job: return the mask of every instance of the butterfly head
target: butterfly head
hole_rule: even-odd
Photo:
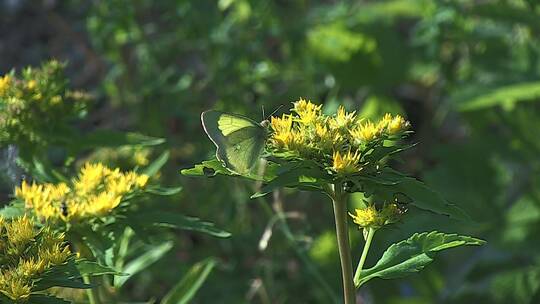
[[[268,129],[270,125],[270,121],[268,120],[264,120],[259,124],[266,129]]]

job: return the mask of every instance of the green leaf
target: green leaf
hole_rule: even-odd
[[[141,173],[151,177],[158,173],[159,171],[167,161],[169,158],[170,153],[167,151],[165,151],[149,165],[147,167],[143,169]]]
[[[224,238],[228,237],[232,234],[228,232],[218,228],[213,223],[200,220],[199,218],[187,216],[175,213],[159,211],[149,212],[139,214],[135,214],[132,218],[137,222],[149,222],[155,225],[177,229],[181,229],[202,232],[214,236]]]
[[[81,275],[95,276],[106,275],[106,274],[113,275],[118,275],[125,276],[126,274],[121,273],[109,267],[99,264],[99,263],[87,260],[76,260],[75,264]]]
[[[110,130],[96,130],[94,132],[84,135],[79,139],[71,142],[71,147],[76,151],[98,147],[109,147],[132,146],[153,146],[161,144],[165,142],[165,139],[148,136],[137,133],[127,133]]]
[[[68,304],[72,302],[50,295],[36,294],[32,294],[25,303],[30,304]]]
[[[214,259],[210,258],[193,265],[187,273],[162,300],[161,304],[180,304],[189,303],[196,293],[200,288],[216,264]]]
[[[260,191],[251,196],[251,198],[255,198],[263,196],[273,191],[273,190],[285,187],[293,187],[301,190],[316,191],[322,191],[324,185],[332,181],[332,177],[322,170],[322,169],[311,162],[307,161],[300,161],[298,162],[293,162],[281,166],[277,172],[277,176],[262,187]]]
[[[389,201],[393,201],[393,196],[398,193],[407,196],[412,200],[411,204],[421,209],[426,210],[440,214],[449,216],[452,218],[466,221],[470,221],[469,216],[462,210],[453,204],[447,201],[442,195],[426,186],[424,183],[414,178],[406,176],[396,171],[389,168],[385,168],[382,173],[374,176],[359,176],[355,182],[360,184],[366,186],[365,193],[372,193],[385,200]]]
[[[127,263],[123,270],[127,275],[115,279],[115,287],[119,288],[129,279],[134,275],[139,272],[145,269],[163,257],[173,246],[173,242],[169,241],[162,244],[158,246],[154,247],[147,251],[143,254],[132,260]]]
[[[261,176],[255,173],[250,173],[243,175],[239,175],[230,171],[226,168],[223,165],[220,161],[214,158],[210,160],[204,161],[200,164],[195,165],[193,168],[183,169],[181,170],[181,174],[187,176],[198,176],[213,177],[217,175],[221,175],[241,177],[253,180],[260,181],[269,181],[276,177],[275,172],[280,169],[280,165],[273,162],[266,162],[265,165],[264,175]]]
[[[71,259],[66,263],[61,265],[55,266],[49,269],[44,273],[36,280],[32,290],[37,291],[45,290],[52,287],[60,287],[77,288],[81,289],[90,288],[91,286],[84,283],[81,279],[81,275],[75,264],[77,262]]]
[[[494,106],[500,105],[508,107],[512,107],[516,102],[523,101],[534,101],[540,99],[540,82],[536,81],[537,82],[528,82],[496,87],[487,91],[477,92],[472,96],[458,96],[454,99],[457,104],[460,111],[470,111],[479,110]],[[468,95],[466,92],[461,95]]]
[[[202,176],[211,177],[215,176],[219,174],[233,176],[235,174],[225,168],[220,161],[214,158],[210,160],[204,161],[200,164],[195,165],[193,168],[183,169],[181,170],[181,174],[187,176]]]
[[[18,217],[24,215],[25,211],[25,207],[23,202],[16,200],[18,201],[14,201],[10,204],[5,206],[1,209],[0,210],[0,216],[2,216],[7,219]]]
[[[471,237],[454,234],[447,234],[435,231],[432,232],[416,233],[408,239],[391,245],[383,254],[380,260],[371,268],[362,270],[360,279],[355,282],[356,287],[359,287],[371,279],[376,278],[389,279],[403,277],[421,270],[427,265],[432,262],[436,255],[439,251],[465,245],[483,245],[485,241]]]
[[[149,187],[145,189],[144,188],[144,192],[153,194],[157,195],[166,196],[174,195],[180,192],[181,192],[182,188],[181,186],[177,187],[167,187],[155,186],[153,187]]]

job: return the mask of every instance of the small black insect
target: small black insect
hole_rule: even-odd
[[[64,200],[60,205],[61,214],[65,217],[69,216],[68,215],[68,207],[66,202]]]

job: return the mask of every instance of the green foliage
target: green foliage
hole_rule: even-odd
[[[199,113],[209,109],[238,113],[262,121],[261,105],[267,114],[278,108],[277,117],[300,95],[322,103],[324,113],[332,113],[341,105],[363,117],[376,120],[387,112],[399,114],[411,121],[414,133],[403,144],[419,143],[384,162],[406,176],[398,188],[417,187],[406,195],[393,191],[385,199],[409,203],[401,222],[378,230],[365,263],[372,266],[388,246],[419,231],[451,231],[490,240],[483,248],[458,250],[440,255],[419,275],[396,280],[372,280],[356,294],[363,302],[400,303],[540,303],[536,277],[540,215],[540,172],[538,132],[540,117],[537,89],[540,72],[539,4],[532,0],[441,1],[425,0],[386,0],[353,2],[319,1],[214,0],[188,1],[92,1],[3,1],[0,8],[0,80],[6,74],[23,84],[25,67],[55,58],[68,63],[60,77],[43,81],[71,91],[83,90],[92,94],[92,103],[85,102],[73,117],[69,111],[57,114],[66,119],[51,120],[52,115],[39,115],[23,134],[10,133],[11,138],[28,139],[29,130],[39,135],[43,144],[18,144],[11,140],[0,145],[0,202],[10,202],[21,180],[56,183],[70,179],[82,163],[89,161],[141,173],[166,151],[170,156],[152,178],[160,193],[173,193],[181,184],[183,191],[169,196],[149,195],[135,197],[128,216],[104,223],[103,232],[83,231],[99,253],[120,273],[125,264],[150,249],[172,241],[175,246],[160,259],[131,278],[112,295],[101,293],[110,302],[139,302],[162,298],[193,263],[218,255],[223,262],[191,301],[195,303],[247,303],[339,303],[338,253],[329,236],[335,233],[327,197],[316,192],[267,187],[281,169],[293,176],[282,185],[314,185],[271,158],[267,164],[265,175],[255,174],[245,179],[232,179],[216,159],[182,172],[215,178],[197,179],[178,176],[177,171],[212,157],[214,150],[201,128]],[[152,220],[130,229],[132,214],[151,212],[199,217],[232,234],[230,238],[216,238],[189,228],[194,222],[178,218],[189,230]],[[373,175],[360,181],[373,189],[371,197],[356,192],[348,210],[378,203],[395,180]],[[85,295],[60,293],[56,298],[32,295],[30,303],[66,303],[61,298],[87,303]],[[20,201],[0,212],[9,219],[25,213]],[[355,248],[363,244],[361,232],[349,231]],[[99,286],[123,277],[107,275],[96,279]],[[454,206],[469,214],[473,222],[453,220],[462,214]],[[256,244],[270,234],[269,244],[262,252]],[[273,194],[249,199],[250,194],[269,191]],[[114,140],[92,136],[109,133]],[[423,190],[425,184],[441,195]],[[359,259],[361,252],[355,249],[353,259]],[[146,135],[129,138],[124,133]],[[420,208],[436,207],[437,213]],[[86,137],[96,146],[85,145]]]
[[[164,304],[181,304],[190,303],[195,294],[200,288],[216,264],[215,259],[208,259],[194,264],[184,276],[164,298],[161,303]]]
[[[16,77],[14,71],[0,78],[0,145],[14,144],[23,149],[26,155],[42,152],[48,143],[59,143],[64,135],[69,133],[68,125],[82,117],[86,112],[90,98],[87,94],[68,89],[68,83],[64,74],[64,64],[50,60],[37,69],[29,68],[23,70],[20,76]]]
[[[462,236],[455,234],[448,234],[432,231],[433,232],[416,233],[408,239],[391,245],[384,253],[378,262],[372,267],[361,271],[360,279],[354,283],[359,286],[374,278],[390,279],[402,277],[413,273],[418,272],[432,262],[436,254],[440,251],[460,246],[469,245],[482,245],[486,241],[466,236]]]

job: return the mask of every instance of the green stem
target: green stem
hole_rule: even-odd
[[[90,249],[84,243],[81,238],[75,234],[71,236],[76,240],[73,241],[74,249],[79,253],[80,257],[87,258],[91,260],[94,259],[93,255]],[[86,289],[87,296],[90,304],[101,304],[98,290],[93,287]],[[94,285],[90,276],[88,275],[82,275],[83,283],[90,285]]]
[[[354,276],[354,286],[359,287],[361,273],[361,269],[362,270],[368,253],[373,237],[375,233],[376,229],[372,228],[369,228],[368,233],[366,240],[361,257]]]
[[[355,296],[355,290],[353,282],[353,274],[351,254],[348,234],[347,219],[347,198],[345,193],[343,193],[343,188],[341,183],[336,183],[334,186],[333,196],[332,194],[336,229],[337,240],[341,265],[344,299],[345,304],[352,304],[356,303]]]
[[[89,289],[86,289],[88,299],[90,304],[100,304],[99,295],[96,289],[92,288],[87,288]],[[87,275],[83,275],[83,281],[85,284],[89,284],[92,285],[92,283],[90,277]]]

